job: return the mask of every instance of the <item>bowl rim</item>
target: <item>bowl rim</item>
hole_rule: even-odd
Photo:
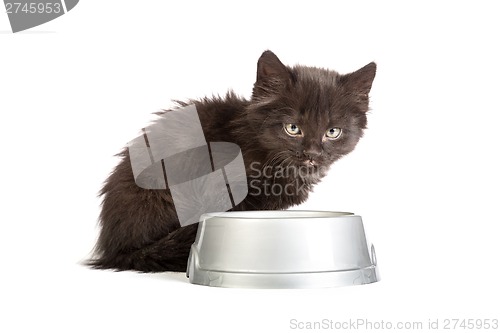
[[[201,215],[200,221],[205,221],[213,218],[230,219],[238,219],[249,220],[253,219],[264,220],[302,219],[325,219],[358,216],[353,213],[341,211],[306,210],[256,210],[254,211],[238,211],[216,212],[205,213]]]

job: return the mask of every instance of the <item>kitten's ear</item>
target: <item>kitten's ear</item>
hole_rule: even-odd
[[[288,68],[284,65],[274,53],[268,50],[261,55],[258,61],[257,70],[257,82],[276,82],[277,80],[285,83],[289,80],[292,79],[292,75]]]
[[[374,80],[376,72],[376,63],[372,62],[360,69],[352,73],[341,76],[340,82],[350,90],[362,96],[366,96],[367,97],[371,89],[373,80]]]

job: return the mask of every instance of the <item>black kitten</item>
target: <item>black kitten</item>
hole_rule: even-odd
[[[333,162],[352,151],[362,136],[367,123],[366,113],[369,107],[368,95],[376,72],[376,63],[371,63],[353,73],[341,75],[334,71],[311,67],[300,66],[290,67],[283,65],[273,52],[266,50],[259,59],[257,69],[257,78],[250,101],[240,97],[229,91],[225,98],[215,97],[190,102],[195,104],[207,142],[225,141],[237,144],[242,150],[248,182],[248,196],[232,210],[282,210],[305,201],[314,184],[318,183]],[[148,190],[137,186],[134,180],[128,150],[121,152],[122,160],[106,181],[100,193],[103,197],[102,208],[100,216],[101,231],[95,251],[94,258],[88,263],[96,268],[150,272],[167,271],[186,271],[188,254],[196,235],[198,224],[180,227],[170,190]]]

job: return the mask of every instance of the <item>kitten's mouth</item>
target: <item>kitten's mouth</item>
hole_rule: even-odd
[[[297,168],[304,168],[307,170],[314,170],[320,167],[321,163],[321,162],[316,159],[308,158],[307,156],[305,159],[303,155],[303,157],[295,156],[295,158],[291,158],[296,161],[291,165],[293,165]]]
[[[318,169],[320,165],[318,161],[314,160],[306,159],[301,159],[297,161],[296,168],[301,169],[306,172],[308,173],[310,172],[314,172]]]
[[[318,161],[311,159],[305,159],[300,161],[302,165],[306,166],[308,168],[313,168],[318,166],[319,165]]]

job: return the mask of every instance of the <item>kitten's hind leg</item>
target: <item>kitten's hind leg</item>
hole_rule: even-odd
[[[191,246],[195,240],[198,227],[198,223],[177,229],[158,241],[137,251],[134,255],[134,270],[145,272],[173,271],[180,272],[186,272],[188,259]]]
[[[114,255],[103,255],[102,257],[91,260],[87,263],[92,267],[100,269],[133,270],[143,272],[161,272],[165,271],[186,272],[188,258],[191,246],[194,243],[198,227],[198,223],[196,223],[173,231],[163,238],[140,249],[127,253],[121,252]]]

